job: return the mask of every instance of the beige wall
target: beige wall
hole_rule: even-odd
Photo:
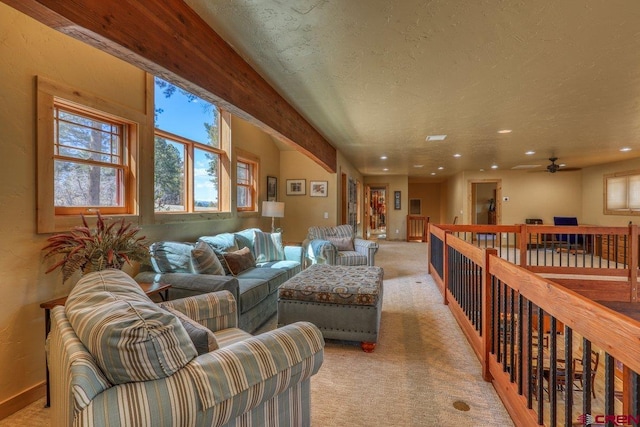
[[[422,216],[428,216],[430,221],[437,224],[441,223],[441,205],[442,201],[441,196],[441,191],[442,185],[439,183],[415,183],[409,182],[408,187],[408,199],[421,199]]]
[[[0,2],[0,62],[0,78],[3,88],[0,100],[0,126],[2,137],[0,148],[0,176],[4,185],[0,190],[0,277],[4,277],[0,284],[0,367],[0,418],[11,407],[13,399],[34,388],[33,398],[42,397],[45,374],[44,335],[44,311],[39,307],[39,303],[67,294],[74,283],[73,279],[63,285],[59,274],[45,275],[41,251],[48,235],[36,235],[36,162],[35,141],[36,117],[35,76],[40,75],[55,81],[102,97],[145,114],[145,73],[137,68],[46,27]],[[271,221],[256,214],[237,215],[232,213],[221,215],[218,219],[158,224],[144,224],[143,233],[151,241],[165,239],[190,241],[202,235],[254,226],[267,230]],[[233,144],[259,156],[261,160],[260,201],[266,196],[266,176],[280,174],[279,153],[270,137],[242,120],[235,118],[231,121]],[[141,158],[140,162],[141,174],[152,172],[153,158]],[[152,192],[146,192],[141,197],[153,197]],[[140,141],[150,147],[152,141]]]
[[[593,167],[583,169],[582,198],[582,214],[581,223],[597,225],[626,226],[630,221],[636,224],[640,223],[640,216],[630,215],[604,215],[604,175],[618,172],[622,172],[636,170],[640,170],[640,159],[634,159],[630,160]]]

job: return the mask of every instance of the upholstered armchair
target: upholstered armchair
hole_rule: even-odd
[[[375,263],[375,255],[379,247],[376,242],[362,239],[355,236],[352,225],[340,225],[339,226],[329,227],[313,226],[309,228],[307,238],[303,243],[307,264],[326,263],[324,264],[353,266],[360,265],[373,266]]]
[[[73,289],[65,307],[55,307],[51,313],[51,331],[47,340],[47,354],[50,370],[52,426],[136,426],[169,425],[226,426],[246,425],[267,426],[297,426],[310,424],[310,378],[322,365],[324,341],[320,332],[312,323],[300,322],[253,337],[237,327],[236,304],[231,292],[223,291],[175,300],[159,305],[153,303],[130,277],[118,270],[106,270],[83,277]]]

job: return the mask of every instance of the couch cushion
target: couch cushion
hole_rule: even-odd
[[[294,261],[285,260],[281,261],[275,261],[263,263],[257,263],[256,266],[260,269],[274,269],[283,270],[287,273],[287,277],[290,278],[302,270],[300,262]]]
[[[210,245],[203,241],[198,241],[195,246],[191,251],[193,268],[195,273],[202,274],[222,275],[226,275],[225,271],[218,257],[213,250]]]
[[[351,266],[365,266],[369,263],[366,256],[354,251],[341,251],[337,253],[336,261],[336,265]]]
[[[255,257],[254,246],[254,231],[262,231],[258,228],[250,228],[235,233],[236,242],[238,249],[242,249],[244,247],[248,247],[253,253]]]
[[[282,244],[281,233],[266,233],[259,231],[254,231],[254,253],[257,263],[275,261],[284,260],[284,250]]]
[[[110,382],[114,384],[160,379],[171,375],[183,367],[197,356],[196,350],[185,329],[177,317],[152,302],[133,279],[122,271],[110,269],[88,274],[82,277],[71,291],[65,306],[65,312],[78,337],[93,356],[96,362]]]
[[[238,280],[240,292],[239,300],[239,306],[241,314],[246,312],[264,300],[269,294],[269,285],[268,281],[260,279],[244,279],[242,278]]]
[[[287,280],[289,276],[287,275],[285,270],[280,269],[264,268],[256,268],[245,271],[238,278],[239,282],[243,279],[258,279],[269,283],[269,292],[275,292],[276,288]]]
[[[224,259],[230,272],[235,276],[249,269],[253,268],[256,264],[253,255],[248,247],[232,252],[227,252],[223,253]]]
[[[214,334],[211,330],[185,315],[185,314],[174,308],[165,306],[161,304],[161,307],[173,314],[180,320],[193,344],[199,356],[200,355],[213,351],[219,348],[218,343]]]
[[[195,245],[191,243],[164,241],[152,243],[149,249],[151,257],[150,262],[155,272],[160,273],[193,273],[191,261],[191,252]]]

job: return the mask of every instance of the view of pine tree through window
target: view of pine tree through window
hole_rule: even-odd
[[[154,189],[155,211],[160,212],[180,211],[184,212],[203,211],[218,211],[220,207],[219,203],[220,157],[223,153],[220,148],[219,135],[220,114],[216,106],[160,78],[155,77],[155,172]]]
[[[127,175],[126,144],[125,140],[126,125],[88,110],[56,102],[54,106],[54,203],[57,213],[84,213],[93,208],[108,213],[124,212],[125,204],[125,180]]]

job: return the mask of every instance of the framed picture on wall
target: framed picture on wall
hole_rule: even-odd
[[[277,177],[269,176],[267,176],[267,200],[270,201],[277,201]]]
[[[306,195],[306,179],[289,179],[285,182],[287,183],[286,188],[286,195]]]
[[[310,196],[313,197],[327,197],[328,195],[328,182],[326,181],[310,181]]]
[[[401,191],[394,191],[394,209],[396,210],[400,210],[401,208]]]

